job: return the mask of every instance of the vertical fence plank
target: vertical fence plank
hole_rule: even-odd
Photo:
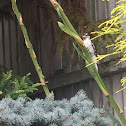
[[[58,53],[58,49],[57,48],[56,53],[54,59],[54,72],[55,74],[56,70],[62,69],[62,55],[61,57]]]
[[[73,95],[73,90],[72,92],[73,88],[73,85],[72,84],[68,86],[65,86],[64,95],[65,98],[69,99],[76,94]]]
[[[17,45],[16,32],[16,27],[17,23],[16,25],[15,22],[14,23],[11,19],[9,25],[10,23],[10,34],[11,48],[11,52],[12,66],[12,70],[17,73],[18,73],[18,66],[19,68],[18,63],[18,50]]]
[[[40,50],[40,44],[38,43],[40,43],[39,39],[40,41],[39,30],[39,25],[38,18],[39,20],[38,8],[35,4],[34,6],[33,0],[29,5],[30,0],[26,0],[28,1],[23,1],[23,10],[24,14],[26,12],[28,13],[24,15],[24,20],[26,24],[24,25],[26,25],[30,40],[32,44],[34,50],[37,57],[37,59],[40,65],[40,59],[39,61],[40,57],[39,58]],[[29,54],[27,49],[26,51],[26,55],[24,56],[28,59],[25,62],[25,63],[27,66],[27,73],[30,72],[31,74],[31,78],[35,79],[34,80],[34,81],[38,81],[39,80],[33,64]],[[30,16],[31,14],[31,10],[32,12],[32,16]],[[26,7],[29,6],[28,8]]]
[[[105,19],[106,17],[106,13],[105,9],[106,11],[105,1],[103,1],[99,0],[97,4],[97,12],[98,18],[97,16],[98,20]]]
[[[91,83],[91,80],[86,80],[88,81],[83,81],[82,84],[82,89],[85,91],[88,98],[93,99],[93,90],[92,86],[93,88],[93,83]]]
[[[62,67],[66,74],[67,73],[71,72],[71,65],[70,56],[68,52],[64,50],[63,53],[62,66]]]
[[[10,47],[10,43],[9,38],[10,40],[9,33],[9,23],[7,19],[3,19],[4,31],[4,47],[5,61],[5,67],[8,67],[6,68],[11,69],[11,58]]]
[[[109,102],[108,98],[106,98],[103,94],[103,104],[106,109],[112,114],[114,113],[114,111],[111,105],[110,106],[110,102]],[[108,75],[107,77],[103,77],[105,78],[103,79],[107,87],[112,94],[113,92],[113,87],[111,77]]]
[[[113,7],[114,9],[116,5],[116,1],[115,0],[111,0],[109,1],[108,2],[108,12],[109,16],[111,12],[113,9]]]
[[[26,75],[28,66],[27,63],[27,56],[28,52],[26,46],[25,47],[25,42],[23,34],[19,24],[18,22],[17,29],[17,36],[18,50],[18,57],[19,71],[19,75],[22,76]],[[19,10],[22,15],[23,21],[24,21],[23,6],[24,1],[23,0],[17,1],[18,3],[17,2]]]
[[[115,74],[112,76],[113,90],[113,95],[115,99],[119,105],[122,109],[124,108],[123,103],[123,92],[117,93],[115,92],[121,89],[121,85],[120,81],[121,77],[120,72],[119,74]],[[119,119],[116,113],[114,112],[115,118],[116,116],[118,120]]]
[[[4,65],[4,57],[3,44],[3,32],[2,19],[0,21],[0,65]]]
[[[61,88],[57,88],[55,94],[55,99],[58,100],[62,100],[60,99],[64,98],[65,94],[64,95],[65,87],[59,87]]]
[[[92,85],[91,83],[92,87],[93,91],[92,89],[93,93],[93,98],[95,108],[96,107],[100,107],[98,108],[102,107],[103,103],[103,95],[97,83],[93,80],[91,81]]]
[[[45,75],[47,76],[52,73],[53,64],[52,60],[53,62],[53,55],[52,48],[53,46],[52,41],[51,29],[52,30],[51,24],[52,26],[51,21],[49,18],[49,16],[46,9],[44,8],[42,9],[40,9],[40,26],[41,42],[41,55],[42,63],[42,67],[44,74]]]
[[[73,55],[75,55],[73,59],[72,57],[70,60],[71,64],[71,71],[70,69],[71,72],[80,70],[81,65],[80,61],[81,63],[80,58],[77,53],[77,52]],[[73,45],[72,47],[74,48]]]
[[[90,18],[95,19],[95,1],[93,0],[89,0],[87,10],[88,10],[88,14]],[[92,14],[92,12],[93,12],[93,13]]]
[[[73,95],[74,96],[81,88],[82,90],[82,83],[78,82],[78,83],[73,84],[73,93],[72,91]]]
[[[17,30],[18,34],[17,38],[18,46],[18,57],[19,71],[19,75],[23,76],[24,75],[26,74],[27,68],[26,62],[27,60],[26,55],[27,57],[27,47],[26,49],[25,44],[22,32],[20,27],[18,24],[17,28],[19,28]]]
[[[40,27],[40,46],[41,56],[40,54],[41,62],[41,66],[44,74],[45,76],[43,63],[44,61],[43,60],[43,56],[44,54],[43,53],[45,52],[45,48],[46,48],[44,44],[43,46],[44,36],[44,22],[45,24],[44,19],[43,9],[41,8],[39,8],[39,12],[40,22],[39,21],[40,25],[39,23]]]
[[[126,89],[125,89],[121,92],[123,92],[123,97],[124,107],[126,107]],[[125,77],[126,77],[126,72],[123,72],[122,74],[122,78]],[[126,118],[126,109],[124,109],[124,114]],[[126,87],[126,82],[125,85],[122,87]]]

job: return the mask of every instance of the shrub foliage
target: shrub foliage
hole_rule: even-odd
[[[41,85],[39,83],[35,84],[32,84],[34,83],[30,80],[29,75],[30,77],[30,73],[29,73],[25,76],[24,77],[20,77],[16,75],[13,74],[12,71],[8,71],[10,72],[3,73],[3,75],[0,81],[0,88],[1,98],[4,97],[6,97],[16,99],[19,97],[22,97],[30,99],[27,95],[28,92],[34,92],[32,91],[37,90],[37,86]]]
[[[109,119],[103,117],[103,113],[104,113],[103,109],[94,108],[93,106],[93,102],[87,98],[86,93],[82,90],[80,90],[76,95],[69,100],[65,99],[59,100],[52,100],[54,99],[53,94],[51,94],[47,97],[44,99],[36,99],[32,101],[29,101],[21,97],[16,100],[5,98],[3,98],[0,102],[0,124],[2,124],[10,126],[25,126],[36,125],[38,126],[38,122],[39,123],[43,126],[110,126],[111,124]]]

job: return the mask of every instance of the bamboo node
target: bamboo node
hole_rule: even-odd
[[[123,111],[120,107],[120,112],[122,115]]]
[[[33,49],[33,57],[36,59],[37,58],[35,53]]]
[[[103,91],[104,96],[108,97],[110,95],[105,91]]]
[[[50,1],[54,7],[59,4],[58,3],[56,0],[55,0],[50,0]]]
[[[23,20],[21,15],[20,13],[19,21],[20,25],[23,25]]]
[[[43,82],[42,80],[41,85],[44,86],[45,84],[44,80]]]
[[[82,45],[84,44],[83,41],[84,40],[78,39],[77,40],[81,45],[85,46],[86,45]]]
[[[26,46],[29,50],[30,47],[26,39],[25,40]]]

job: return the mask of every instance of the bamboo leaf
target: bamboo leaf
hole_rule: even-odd
[[[2,90],[1,92],[0,90],[0,95],[3,94]]]
[[[111,119],[116,126],[122,126],[120,122],[109,112],[105,107],[104,109]]]
[[[77,35],[78,35],[78,34],[72,25],[68,18],[65,14],[63,10],[59,4],[56,6],[56,10],[59,16],[62,20],[65,25],[66,26],[73,32]]]
[[[73,32],[66,26],[64,24],[60,22],[58,22],[58,24],[61,29],[62,30],[69,35],[73,37],[78,40],[79,39],[81,38]]]
[[[86,58],[84,54],[85,53],[81,53],[83,52],[73,43],[73,45],[78,54],[85,60],[86,60]]]

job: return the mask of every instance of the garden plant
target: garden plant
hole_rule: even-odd
[[[30,77],[30,73],[29,72],[26,76],[22,77],[15,75],[12,71],[11,69],[10,71],[9,71],[5,73],[3,71],[3,75],[0,79],[0,91],[1,97],[0,97],[1,99],[5,97],[10,98],[17,99],[19,97],[27,98],[27,99],[31,100],[30,97],[27,96],[27,93],[32,92],[39,89],[36,88],[40,85],[41,85],[40,83],[32,84],[34,83],[30,80],[29,75]]]
[[[103,109],[94,108],[93,103],[92,101],[87,98],[86,93],[82,90],[80,90],[76,95],[69,100],[65,99],[52,101],[54,100],[54,96],[53,94],[49,94],[45,99],[36,99],[32,101],[28,101],[28,100],[21,97],[15,100],[6,98],[3,98],[0,102],[0,125],[11,126],[31,126],[29,125],[38,126],[108,126],[112,125],[112,124],[109,118],[105,118],[103,117],[104,111]]]
[[[108,120],[102,116],[103,112],[103,110],[101,109],[93,108],[93,103],[87,97],[84,91],[80,90],[76,95],[69,100],[64,99],[60,101],[58,101],[54,100],[54,95],[52,91],[50,94],[50,92],[45,81],[42,71],[38,63],[36,55],[34,51],[31,43],[25,26],[23,22],[22,16],[18,9],[16,2],[18,1],[14,0],[11,0],[12,4],[12,8],[17,18],[23,33],[25,39],[25,43],[28,49],[35,68],[40,80],[40,84],[42,85],[46,95],[46,99],[38,99],[31,101],[29,101],[24,98],[19,97],[17,100],[10,99],[11,95],[10,95],[8,100],[8,98],[3,98],[0,102],[0,123],[4,125],[23,125],[21,126],[36,124],[34,125],[39,125],[34,123],[39,123],[44,126],[48,125],[53,126],[62,126],[60,125],[67,126],[108,126],[112,125]],[[50,1],[56,10],[60,18],[62,19],[63,23],[59,22],[58,23],[59,26],[62,30],[75,39],[75,41],[73,45],[76,50],[81,56],[85,61],[89,72],[96,81],[103,93],[109,100],[114,109],[118,115],[120,119],[123,126],[125,126],[126,124],[126,120],[123,114],[123,111],[116,102],[112,95],[104,83],[97,70],[93,62],[90,54],[87,49],[83,43],[83,40],[81,39],[76,31],[65,14],[63,10],[56,0],[50,0]],[[118,126],[122,125],[118,123]]]
[[[106,48],[111,48],[111,53],[106,54],[102,55],[98,55],[96,59],[97,59],[97,62],[109,56],[115,55],[118,54],[122,54],[122,56],[117,63],[117,65],[122,62],[126,60],[126,32],[125,28],[126,30],[126,23],[125,25],[126,21],[125,19],[126,17],[126,3],[125,5],[126,0],[119,0],[116,4],[117,6],[113,9],[111,13],[111,17],[110,20],[108,20],[99,25],[99,29],[101,30],[93,32],[91,33],[93,34],[97,34],[97,36],[93,38],[92,39],[92,40],[97,39],[102,36],[108,35],[112,36],[113,35],[115,36],[115,40],[114,43],[110,44],[107,45]],[[126,77],[123,77],[121,80],[122,85],[121,85],[122,87],[123,88],[116,92],[119,92],[126,88],[126,87],[123,87],[126,81]]]
[[[75,43],[73,43],[73,45],[78,53],[79,53],[84,60],[85,60],[87,67],[88,70],[92,76],[96,81],[103,93],[109,100],[114,109],[118,115],[121,121],[124,126],[126,125],[126,120],[124,116],[123,111],[119,105],[118,105],[110,92],[103,81],[95,67],[94,63],[92,63],[92,59],[90,54],[87,49],[83,43],[83,40],[81,39],[76,31],[65,14],[63,10],[60,5],[59,5],[57,1],[53,0],[50,0],[50,1],[56,10],[60,18],[62,19],[63,23],[59,22],[58,23],[59,27],[65,32],[71,36],[75,39]]]

